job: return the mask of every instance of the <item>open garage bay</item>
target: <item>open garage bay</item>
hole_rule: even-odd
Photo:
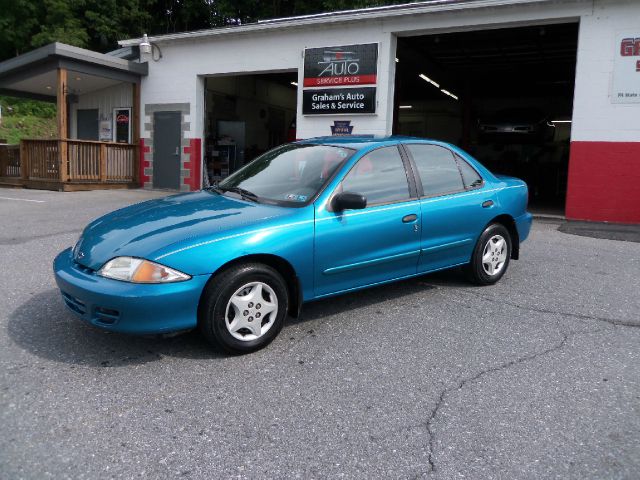
[[[571,131],[578,37],[578,23],[492,29],[404,37],[398,38],[394,132],[402,134],[432,138],[453,143],[462,147],[496,173],[511,175],[524,179],[529,186],[532,211],[564,215]]]

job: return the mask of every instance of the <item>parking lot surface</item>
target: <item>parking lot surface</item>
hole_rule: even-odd
[[[0,301],[0,478],[328,478],[547,479],[640,479],[640,244],[583,237],[558,232],[556,223],[536,223],[518,261],[512,262],[504,278],[494,287],[471,287],[457,271],[436,274],[305,305],[301,319],[289,320],[279,337],[266,349],[248,356],[226,356],[210,348],[195,332],[169,338],[137,337],[106,333],[80,322],[64,308],[50,271],[53,257],[75,242],[86,222],[117,207],[165,194],[159,192],[117,191],[66,193],[0,189],[1,296]]]

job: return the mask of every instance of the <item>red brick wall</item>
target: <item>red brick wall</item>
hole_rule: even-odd
[[[571,143],[566,208],[566,218],[576,220],[601,221],[617,223],[640,224],[640,142],[589,142],[577,141]]]

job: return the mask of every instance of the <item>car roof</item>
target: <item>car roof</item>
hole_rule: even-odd
[[[344,136],[327,136],[310,138],[296,141],[295,143],[306,144],[313,144],[339,146],[357,149],[358,150],[375,146],[391,145],[399,143],[403,143],[413,141],[430,142],[441,144],[445,143],[434,140],[416,137],[404,136],[396,135],[380,137],[372,136],[366,136],[346,135]]]

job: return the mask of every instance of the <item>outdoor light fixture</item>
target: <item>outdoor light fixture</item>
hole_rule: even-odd
[[[297,87],[298,85],[298,83],[294,81],[289,82],[292,83],[290,84]]]
[[[399,60],[396,56],[395,61],[397,63],[399,63]]]
[[[427,82],[431,84],[437,88],[440,88],[440,85],[436,82],[424,74],[419,74],[419,77]]]
[[[152,47],[148,39],[148,37],[146,33],[143,36],[142,42],[139,44],[140,52],[146,54],[147,54],[151,53],[152,49]]]
[[[145,33],[139,46],[140,52],[142,54],[151,54],[154,61],[158,61],[162,57],[162,53],[159,47],[156,43],[150,42],[146,33]],[[157,58],[153,55],[154,51],[154,47],[157,50],[158,54]]]
[[[401,105],[400,104],[399,109],[412,109],[412,105]]]
[[[446,95],[447,95],[456,100],[458,100],[458,97],[450,92],[444,89],[440,89],[442,90],[440,91]]]

